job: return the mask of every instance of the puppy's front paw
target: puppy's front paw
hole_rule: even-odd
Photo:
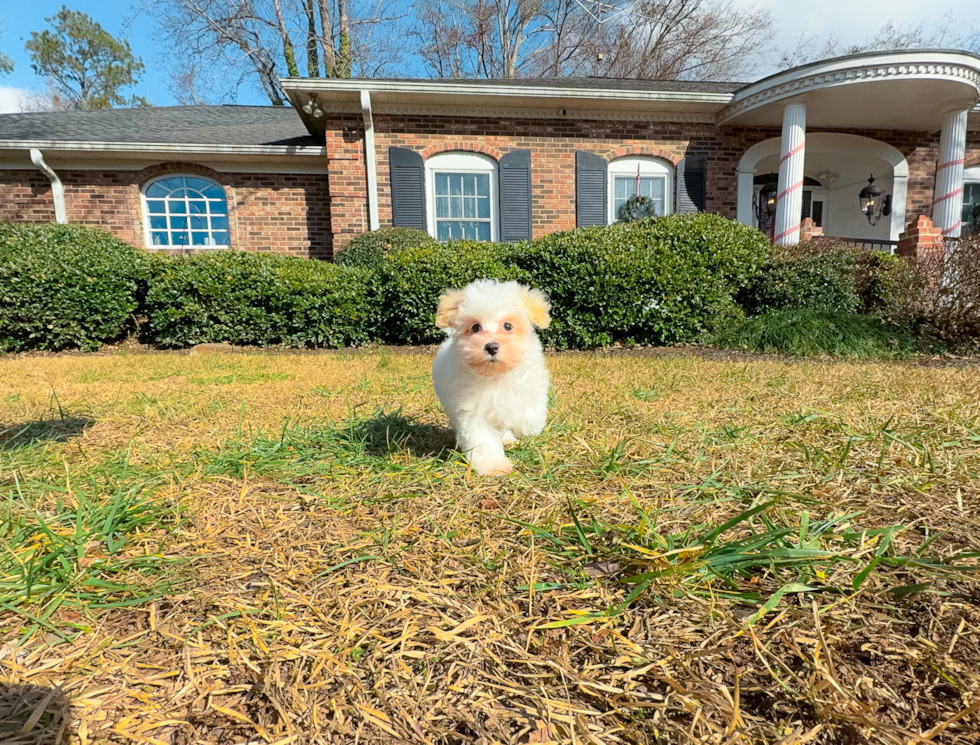
[[[513,433],[509,429],[502,435],[502,445],[505,447],[510,447],[516,443],[517,439]]]
[[[479,475],[484,476],[498,476],[513,472],[513,465],[508,459],[504,458],[503,459],[486,462],[474,463],[473,466]]]

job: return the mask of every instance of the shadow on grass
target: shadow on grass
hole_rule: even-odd
[[[401,451],[406,451],[419,458],[432,457],[449,458],[456,444],[455,431],[440,425],[418,423],[401,415],[400,411],[389,412],[379,411],[369,418],[363,419],[352,419],[348,424],[337,429],[337,434],[349,443],[361,447],[366,455],[377,457],[385,457]]]
[[[70,698],[58,688],[48,688],[29,685],[14,685],[0,682],[0,741],[6,745],[58,745],[69,742],[68,723],[70,719]],[[0,664],[0,675],[3,668]]]
[[[93,419],[85,417],[63,417],[47,420],[38,420],[5,426],[0,431],[0,450],[14,450],[24,448],[37,443],[46,442],[65,442],[80,435],[95,423]]]

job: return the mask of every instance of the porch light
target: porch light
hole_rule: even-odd
[[[862,212],[866,217],[872,226],[876,225],[882,215],[888,216],[890,209],[890,197],[886,197],[883,190],[873,185],[875,180],[872,174],[868,181],[867,186],[863,187],[859,194],[860,206]]]
[[[775,213],[778,189],[778,185],[775,181],[770,181],[763,186],[758,195],[757,212],[758,225],[761,231]]]

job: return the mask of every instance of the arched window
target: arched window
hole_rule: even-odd
[[[608,167],[609,203],[609,223],[622,221],[621,211],[628,198],[637,194],[650,199],[658,216],[668,214],[673,210],[672,192],[673,188],[673,167],[666,162],[652,157],[631,157],[612,161]]]
[[[216,182],[197,176],[174,175],[162,177],[148,182],[143,191],[144,221],[146,227],[147,243],[149,247],[169,247],[228,248],[230,244],[227,203],[224,189]]]
[[[450,240],[463,239],[489,241],[497,241],[497,195],[496,162],[491,158],[480,154],[465,152],[448,152],[431,156],[425,163],[426,187],[429,233],[438,240]]]

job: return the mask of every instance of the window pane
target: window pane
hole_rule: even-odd
[[[190,218],[191,222],[190,226],[192,230],[208,230],[209,226],[207,216],[201,215],[195,215]]]
[[[488,197],[486,198],[481,197],[477,200],[478,202],[478,217],[485,218],[490,218],[490,201]]]
[[[477,228],[476,240],[489,241],[491,236],[490,226],[490,222],[481,222],[477,223],[476,222]]]
[[[228,231],[228,221],[227,217],[216,216],[212,216],[211,220],[211,224],[212,230],[217,230]]]
[[[189,202],[189,209],[192,214],[202,214],[207,212],[207,202],[204,200],[193,200]]]
[[[171,237],[172,245],[188,245],[188,236],[187,232],[177,232],[175,233],[171,233]]]
[[[619,201],[624,200],[631,192],[627,191],[631,179],[623,177],[616,177],[615,182],[615,198]]]
[[[653,200],[663,202],[664,194],[665,179],[661,178],[649,178],[650,186],[650,190],[648,194]],[[657,214],[663,214],[661,209]]]
[[[150,214],[165,214],[165,202],[161,200],[147,200],[147,209]]]
[[[167,220],[166,216],[159,215],[161,216],[150,216],[150,225],[151,229],[158,230],[167,230]]]
[[[165,197],[171,189],[165,185],[167,180],[155,182],[147,189],[146,194],[149,197]]]
[[[462,199],[458,197],[450,197],[450,217],[455,218],[462,217]],[[459,182],[456,182],[455,186],[460,186]],[[451,182],[451,188],[453,185]]]
[[[200,188],[204,195],[210,198],[224,201],[225,195],[222,187],[216,184],[212,184],[200,187]]]
[[[462,177],[463,185],[463,194],[467,196],[476,196],[476,176],[472,175],[466,175]]]
[[[211,200],[213,201],[209,201],[209,206],[211,214],[227,214],[227,207],[225,201],[215,201]]]
[[[193,245],[210,245],[209,237],[207,232],[195,232],[197,231],[191,233]]]
[[[437,208],[436,216],[442,218],[449,217],[449,198],[443,196],[437,197],[437,201],[436,210]]]
[[[463,208],[464,212],[463,216],[467,218],[473,218],[477,216],[476,213],[477,212],[476,203],[477,199],[475,198],[466,198],[464,201]]]
[[[440,174],[436,173],[436,195],[449,195],[449,185],[448,187],[449,178],[448,174]]]
[[[462,182],[463,178],[462,175],[456,174],[448,174],[449,184],[449,192],[451,196],[462,196]]]
[[[164,246],[169,245],[168,233],[164,232],[152,232],[152,241],[153,245],[158,246]]]
[[[187,218],[178,216],[170,216],[170,230],[187,230]]]
[[[441,241],[451,240],[451,223],[447,222],[439,222],[437,225],[437,239]]]
[[[214,245],[222,246],[226,246],[230,245],[229,234],[225,231],[213,231],[212,236],[214,241]]]
[[[168,202],[169,210],[170,214],[186,214],[187,208],[187,203],[182,200],[172,200]]]
[[[172,191],[169,196],[172,198],[184,198],[188,195],[186,189],[181,188]]]

